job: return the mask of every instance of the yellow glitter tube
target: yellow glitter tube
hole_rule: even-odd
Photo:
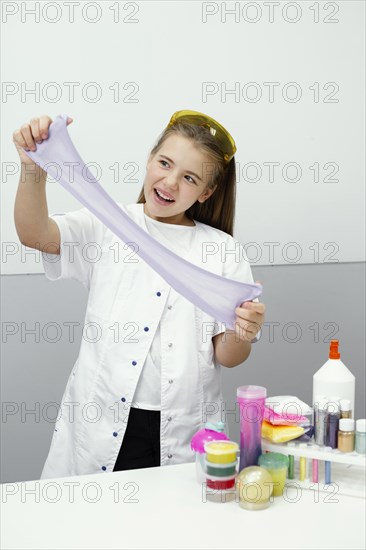
[[[299,477],[300,481],[304,481],[306,477],[306,458],[304,457],[300,457],[300,473]]]

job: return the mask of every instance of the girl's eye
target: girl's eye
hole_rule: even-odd
[[[164,160],[159,160],[159,163],[166,163],[162,166],[166,167],[164,166],[169,164],[168,163],[168,162]],[[191,182],[195,184],[196,183],[195,181],[191,176],[187,175],[186,177],[190,178]]]

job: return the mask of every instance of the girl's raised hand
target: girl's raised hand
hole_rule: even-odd
[[[29,124],[25,123],[18,129],[13,132],[13,141],[18,152],[22,164],[27,165],[35,164],[32,159],[25,154],[23,150],[30,151],[36,151],[36,143],[40,144],[44,140],[48,139],[49,132],[48,131],[50,124],[54,121],[47,115],[43,115],[31,119]],[[68,118],[67,124],[68,126],[74,119]]]

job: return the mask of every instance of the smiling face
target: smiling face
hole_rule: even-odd
[[[146,174],[144,182],[144,193],[146,201],[144,205],[144,213],[157,221],[180,225],[194,225],[185,213],[196,201],[203,203],[212,195],[215,189],[206,189],[209,177],[211,172],[210,167],[212,160],[195,146],[192,141],[175,133],[167,138],[157,153],[149,158],[146,169]],[[166,202],[164,198],[158,197],[158,192],[166,198],[174,199]]]

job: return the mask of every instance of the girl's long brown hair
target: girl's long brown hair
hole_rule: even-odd
[[[210,160],[204,168],[208,170],[207,174],[209,174],[207,188],[212,189],[217,185],[216,189],[210,197],[203,203],[197,201],[186,211],[186,215],[192,220],[194,219],[198,221],[223,231],[233,236],[233,227],[235,214],[236,194],[236,179],[235,158],[234,156],[228,164],[224,161],[222,153],[215,139],[206,127],[193,125],[184,122],[179,122],[165,129],[159,137],[157,142],[151,151],[150,156],[155,155],[160,149],[165,141],[169,136],[177,134],[189,139],[205,154],[207,155]],[[136,203],[146,203],[143,186]]]

